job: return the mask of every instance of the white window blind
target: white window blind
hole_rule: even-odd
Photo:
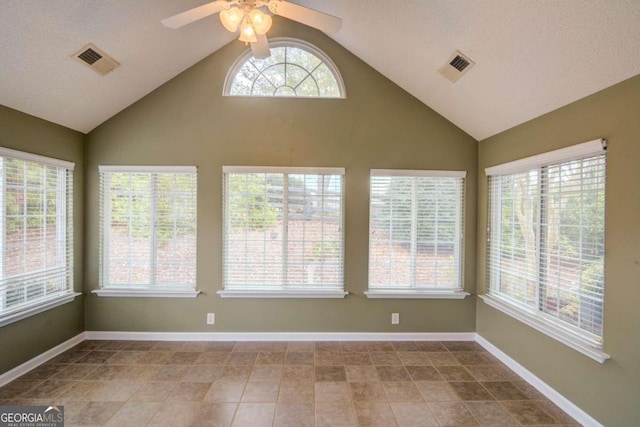
[[[245,290],[281,291],[304,290],[308,291],[343,290],[343,262],[344,240],[343,224],[344,168],[309,168],[241,167],[225,166],[223,170],[224,176],[224,291]]]
[[[441,171],[372,170],[370,196],[369,269],[369,289],[425,289],[457,291],[462,290],[462,272],[464,197],[464,183],[466,172]]]
[[[2,214],[0,224],[0,253],[2,257],[0,264],[0,320],[44,305],[53,299],[73,293],[73,163],[3,148],[0,148],[0,210]]]
[[[489,293],[523,311],[540,315],[543,320],[559,327],[586,342],[600,346],[602,337],[604,292],[604,232],[606,157],[602,141],[598,140],[489,169],[489,219],[488,270]],[[547,163],[539,161],[546,156]]]
[[[100,166],[100,262],[100,284],[103,289],[118,288],[149,290],[168,289],[195,289],[196,283],[197,176],[196,167],[114,166]]]

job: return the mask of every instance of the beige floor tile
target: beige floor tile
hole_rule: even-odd
[[[246,365],[250,366],[254,365],[258,355],[258,352],[239,352],[233,351],[229,357],[226,362],[227,365]]]
[[[40,383],[35,386],[26,392],[22,393],[21,397],[30,398],[48,398],[57,397],[77,383],[76,381],[61,381],[50,379]]]
[[[319,342],[315,342],[315,351],[318,352],[341,352],[342,350],[340,342],[334,341],[317,341]]]
[[[391,408],[387,402],[374,402],[367,401],[363,402],[354,402],[354,407],[357,423],[359,427],[393,427],[397,425]]]
[[[461,365],[459,361],[452,353],[446,352],[434,352],[432,353],[428,353],[427,356],[433,365],[438,366]]]
[[[245,388],[240,402],[247,403],[273,403],[277,402],[280,386],[279,382],[248,382]]]
[[[103,425],[107,423],[119,409],[123,406],[124,402],[88,402],[81,410],[69,417],[65,417],[65,425]]]
[[[224,366],[220,372],[218,376],[218,381],[229,381],[234,382],[247,381],[250,375],[252,370],[252,366],[237,366]]]
[[[427,353],[418,351],[398,351],[396,353],[398,357],[405,366],[425,366],[432,365]]]
[[[386,397],[381,382],[366,382],[362,383],[354,382],[349,384],[351,391],[351,397],[354,402],[361,401],[386,401]]]
[[[207,351],[220,351],[231,352],[235,347],[237,343],[235,342],[230,342],[220,341],[218,342],[211,342],[207,343],[206,350]]]
[[[199,412],[201,404],[197,402],[164,402],[148,423],[147,426],[178,427],[185,427],[190,425],[192,421]]]
[[[435,367],[431,366],[406,366],[406,368],[413,381],[439,381],[443,379]]]
[[[273,423],[276,405],[273,403],[240,403],[236,412],[232,425],[234,427],[270,427]]]
[[[440,426],[452,427],[471,426],[477,426],[478,423],[462,402],[429,402],[428,405],[431,412],[434,415]]]
[[[316,366],[322,365],[331,366],[340,366],[344,365],[344,360],[341,352],[315,351],[315,359],[314,361]]]
[[[534,401],[503,401],[502,404],[518,422],[524,425],[544,425],[557,424],[557,421],[540,405]]]
[[[173,356],[173,352],[165,351],[146,351],[141,357],[134,361],[134,364],[141,364],[145,365],[152,364],[163,364]]]
[[[505,369],[495,365],[469,365],[464,367],[473,375],[473,377],[478,381],[484,382],[489,381],[510,381],[513,377]]]
[[[99,400],[96,396],[101,388],[102,389],[107,382],[105,381],[79,381],[71,387],[62,392],[59,396],[61,398],[76,401],[86,401]]]
[[[314,404],[281,403],[277,405],[273,427],[314,427]]]
[[[356,426],[355,414],[351,403],[345,402],[318,402],[316,405],[315,415],[316,427],[352,427]]]
[[[367,347],[370,352],[387,352],[394,351],[394,349],[391,343],[389,342],[381,341],[375,342],[377,341],[373,341],[371,342],[367,342]]]
[[[345,382],[315,382],[315,402],[347,402],[351,401],[351,395],[349,385]]]
[[[419,351],[428,352],[445,352],[447,351],[445,347],[443,346],[441,342],[423,341],[418,341],[420,342],[416,342],[416,346]]]
[[[262,346],[267,343],[263,342],[237,342],[233,349],[233,352],[256,352],[260,351]]]
[[[228,427],[230,426],[236,411],[238,404],[234,403],[209,403],[205,402],[201,406],[194,418],[191,425],[193,427]]]
[[[402,363],[394,351],[389,351],[385,352],[371,352],[370,355],[374,364],[378,366],[403,365]]]
[[[201,353],[200,353],[198,357],[195,362],[196,364],[219,365],[224,365],[228,359],[231,354],[230,352],[212,351],[206,351]]]
[[[284,365],[285,353],[283,350],[282,352],[266,351],[262,350],[258,355],[255,364],[258,365]]]
[[[280,382],[283,372],[283,367],[279,366],[267,365],[255,365],[252,370],[249,378],[249,382]]]
[[[181,365],[175,365],[169,366],[165,365],[160,367],[156,373],[151,377],[152,380],[157,381],[180,381],[190,370],[191,366],[187,365],[179,366]]]
[[[412,381],[391,381],[389,382],[382,382],[383,386],[388,402],[419,402],[423,401],[421,394]]]
[[[431,413],[428,407],[424,402],[404,403],[395,402],[390,404],[396,420],[399,427],[437,427],[438,423]]]
[[[195,363],[197,359],[201,356],[202,352],[184,352],[175,352],[168,358],[164,362],[164,364],[177,365],[186,365]]]
[[[457,382],[464,381],[475,381],[474,377],[462,366],[437,366],[437,369],[441,376],[447,381],[453,381]]]
[[[367,342],[353,341],[342,341],[341,344],[342,351],[346,353],[347,352],[368,352]]]
[[[288,346],[287,342],[280,342],[274,341],[272,342],[268,342],[262,343],[261,348],[260,346],[260,351],[269,352],[286,352]]]
[[[315,371],[314,366],[284,366],[283,370],[282,381],[315,381]]]
[[[211,383],[205,382],[181,382],[171,393],[166,401],[180,401],[201,402],[211,387]]]
[[[518,388],[514,384],[510,382],[482,382],[483,387],[487,389],[495,399],[500,400],[528,400],[528,397]]]
[[[24,379],[20,378],[13,381],[1,388],[0,389],[0,399],[12,399],[18,397],[27,392],[31,390],[35,387],[43,383],[44,381],[37,379]]]
[[[278,402],[287,403],[314,403],[314,382],[302,381],[291,382],[283,381],[280,386],[280,394],[279,392]]]
[[[95,369],[87,374],[83,379],[86,381],[116,380],[120,374],[128,367],[123,365],[101,365],[94,368]]]
[[[214,365],[193,365],[188,372],[182,379],[182,381],[187,382],[206,382],[211,383],[215,381],[218,377],[222,370],[222,366]]]
[[[382,381],[410,381],[411,379],[405,367],[403,366],[377,366],[378,375]]]
[[[134,364],[141,358],[147,354],[147,352],[135,351],[122,351],[115,353],[105,361],[108,364],[123,365],[127,365]]]
[[[93,395],[93,399],[96,401],[126,401],[145,383],[137,381],[124,381],[119,380],[115,381],[109,381],[103,382],[103,386],[96,390]]]
[[[378,372],[375,366],[345,366],[346,377],[348,382],[375,382],[380,381],[380,376],[379,378]]]
[[[447,382],[416,382],[416,385],[426,402],[436,402],[459,401],[460,399]]]
[[[162,367],[161,365],[126,365],[117,375],[115,379],[121,380],[142,381],[146,381],[152,378]]]
[[[477,401],[475,402],[465,402],[465,406],[469,409],[478,422],[483,426],[493,426],[497,427],[502,426],[518,426],[517,422],[499,402],[487,402]]]
[[[98,365],[91,365],[73,364],[75,365],[70,365],[65,368],[58,371],[51,379],[58,380],[80,380],[87,376],[93,371],[98,368]]]
[[[344,352],[343,355],[344,365],[373,365],[373,362],[368,352]]]
[[[396,352],[418,351],[418,347],[416,343],[412,341],[394,341],[390,343]]]
[[[179,382],[155,381],[151,381],[144,384],[132,395],[130,401],[150,402],[161,402],[167,399],[174,389],[178,386]]]
[[[109,421],[106,425],[108,427],[136,427],[143,426],[147,423],[160,407],[162,403],[144,402],[127,402],[119,410]]]
[[[240,402],[244,389],[247,383],[243,381],[239,382],[216,381],[211,386],[204,399],[205,402],[226,403],[236,403]]]
[[[298,351],[288,351],[286,355],[285,361],[285,365],[314,365],[314,352]]]
[[[339,382],[341,381],[346,382],[346,375],[344,366],[315,366],[315,381],[318,382],[328,381],[329,382]]]
[[[313,342],[303,341],[295,341],[291,342],[287,342],[287,351],[290,352],[313,352],[314,350],[314,344]]]
[[[494,398],[480,383],[476,382],[450,382],[449,384],[451,387],[461,400],[466,401],[487,401],[494,400]]]

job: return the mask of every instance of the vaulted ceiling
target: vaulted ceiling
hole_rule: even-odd
[[[481,140],[570,103],[640,73],[640,0],[290,0],[297,3],[343,18],[343,27],[332,38],[395,83],[477,139]],[[211,16],[178,30],[170,30],[160,24],[161,19],[207,2],[203,0],[0,0],[0,104],[86,133],[181,72],[236,38],[224,29],[216,16]],[[123,65],[103,78],[70,57],[88,42],[94,42]],[[469,57],[477,64],[455,84],[447,80],[436,71],[457,49]]]

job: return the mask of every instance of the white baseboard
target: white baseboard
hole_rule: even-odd
[[[84,341],[85,341],[85,333],[83,332],[25,362],[18,366],[0,375],[0,387],[14,380],[51,359],[67,350]]]
[[[127,340],[150,341],[474,341],[476,336],[475,332],[453,333],[388,333],[384,332],[368,333],[322,332],[258,332],[254,333],[236,332],[151,332],[85,331],[87,340]]]
[[[546,397],[578,422],[585,427],[602,427],[604,426],[580,408],[574,404],[554,389],[532,373],[509,356],[480,335],[476,333],[476,342],[482,346],[488,351],[534,387]]]

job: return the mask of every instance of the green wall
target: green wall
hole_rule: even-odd
[[[479,144],[478,231],[478,293],[483,293],[486,287],[485,281],[487,205],[487,182],[483,172],[486,167],[602,137],[608,139],[606,198],[604,350],[613,358],[602,365],[486,305],[478,299],[477,306],[477,332],[602,423],[611,427],[637,426],[640,419],[640,341],[637,334],[640,329],[640,288],[638,279],[640,275],[640,75],[605,90],[483,141]]]
[[[247,47],[235,40],[140,100],[90,133],[87,138],[86,261],[85,266],[86,292],[98,288],[98,165],[196,165],[198,169],[198,243],[197,284],[204,293],[196,299],[109,298],[86,294],[86,330],[155,331],[325,331],[470,332],[475,330],[475,301],[473,296],[461,301],[391,300],[369,300],[363,294],[367,286],[369,170],[375,168],[468,170],[466,193],[465,289],[473,292],[475,284],[477,142],[465,133],[321,33],[280,19],[269,35],[297,37],[316,45],[331,57],[342,74],[347,91],[347,99],[303,99],[235,98],[221,96],[226,72]],[[345,288],[352,294],[341,300],[279,299],[221,299],[215,292],[221,289],[222,229],[222,165],[305,166],[346,167]],[[216,312],[216,326],[205,325],[205,312]],[[400,312],[401,324],[394,327],[390,324],[390,312]]]
[[[83,227],[84,135],[80,133],[0,105],[0,146],[69,161],[75,162],[74,183],[74,285],[76,291],[82,292],[83,284]],[[0,374],[13,368],[84,331],[84,318],[83,299],[80,295],[74,301],[0,328]]]

